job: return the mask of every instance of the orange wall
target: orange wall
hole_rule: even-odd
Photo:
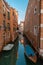
[[[39,41],[38,43],[39,39],[39,23],[40,25],[39,20],[39,16],[40,12],[39,14],[39,9],[40,5],[39,7],[39,1],[37,0],[29,0],[29,2],[27,8],[25,19],[25,23],[23,24],[25,24],[25,28],[23,29],[25,29],[25,33],[30,41],[31,41],[32,45],[36,48],[38,48]],[[35,14],[35,10],[36,8],[36,12]],[[36,26],[36,30],[35,28]]]
[[[0,2],[0,53],[2,49],[2,48],[11,41],[14,41],[16,39],[17,35],[16,31],[14,30],[13,32],[13,28],[16,28],[17,30],[18,24],[18,15],[17,11],[9,6],[8,5],[7,3],[2,0]],[[9,13],[10,18],[8,20],[8,11]],[[13,17],[13,13],[14,11],[14,15]],[[4,20],[5,22],[6,23],[3,22]],[[5,26],[5,31],[4,29]]]
[[[15,40],[17,33],[16,35],[16,31],[18,26],[18,16],[17,18],[18,14],[16,16],[16,12],[17,13],[15,9],[11,8],[10,9],[10,20],[11,24],[10,22],[11,29],[11,33],[12,41],[14,41],[14,38]],[[14,29],[15,29],[15,30],[14,31]]]

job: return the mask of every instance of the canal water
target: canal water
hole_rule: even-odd
[[[24,51],[24,44],[27,39],[25,40],[23,36],[21,34],[18,39],[13,43],[14,45],[13,49],[10,51],[3,51],[1,55],[0,56],[0,65],[43,65],[43,63],[39,60],[38,59],[37,63],[34,64],[34,63],[25,56]],[[27,43],[28,43],[28,42],[27,41]]]

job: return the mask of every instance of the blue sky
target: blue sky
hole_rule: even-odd
[[[11,7],[16,8],[16,9],[18,12],[19,17],[18,18],[18,23],[20,23],[20,21],[24,20],[25,16],[26,10],[28,4],[28,0],[6,0]]]

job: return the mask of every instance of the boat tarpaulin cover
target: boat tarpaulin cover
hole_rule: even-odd
[[[34,51],[29,45],[25,45],[25,51],[28,56],[35,56],[35,52]]]

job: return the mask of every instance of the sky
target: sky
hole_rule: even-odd
[[[26,12],[26,9],[28,4],[28,0],[6,0],[11,7],[15,8],[18,12],[18,23],[20,23],[20,21],[24,21]]]

